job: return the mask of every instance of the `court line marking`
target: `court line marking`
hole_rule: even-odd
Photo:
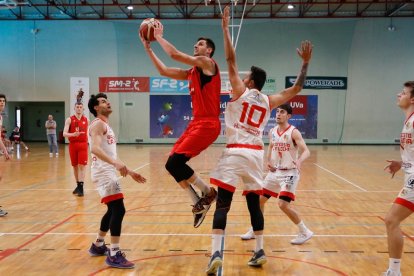
[[[335,176],[344,181],[361,190],[361,191],[368,192],[367,190],[354,183],[339,175],[316,163],[313,163],[314,165],[327,172]]]
[[[26,242],[15,248],[9,248],[0,253],[0,261],[4,260],[6,258],[11,255],[12,255],[29,244],[42,237],[45,235],[49,234],[49,232],[59,227],[65,223],[70,220],[74,217],[78,215],[75,214],[70,216],[65,219],[54,225],[48,229],[46,231],[35,234],[36,236],[32,238]],[[6,234],[7,235],[8,234],[4,233],[2,234]]]
[[[345,276],[349,276],[349,275],[335,268],[329,267],[329,266],[310,261],[283,257],[279,256],[266,256],[269,258],[294,262],[296,262],[308,264],[312,266],[320,267],[320,268],[334,272],[338,275]],[[139,259],[129,260],[135,263],[142,261],[157,259],[164,258],[178,257],[189,256],[203,256],[203,254],[197,253],[190,254],[186,253],[188,254],[179,254],[169,255],[153,256]],[[93,272],[92,272],[87,275],[91,276],[96,275],[104,271],[107,271],[111,269],[111,267],[105,267]],[[228,252],[227,251],[226,255],[237,256],[251,256],[248,254],[232,253]]]
[[[330,190],[318,189],[302,190],[300,189],[295,191],[300,192],[334,192],[355,193],[364,193],[368,191],[345,190]],[[28,190],[35,191],[71,191],[74,189],[72,188],[52,188],[48,189],[44,188],[34,188]],[[397,193],[401,190],[385,190],[371,191],[370,189],[369,193]],[[155,193],[164,192],[168,193],[169,192],[174,192],[181,193],[181,190],[153,190],[149,191],[144,191],[146,192]],[[23,189],[22,189],[0,188],[0,191],[16,191],[25,190]],[[134,188],[125,188],[122,190],[127,191],[142,191],[142,189]],[[188,196],[186,195],[175,195],[169,197],[183,197],[188,198]],[[85,190],[90,191],[94,191],[97,189],[93,188],[89,188],[91,189],[83,189]],[[47,183],[45,184],[49,184],[51,183]]]
[[[22,233],[14,232],[5,232],[1,235],[49,235],[74,236],[87,235],[96,236],[95,232],[88,233],[78,232],[80,233],[72,232],[38,232],[40,233],[32,232],[20,232]],[[122,233],[122,236],[171,236],[176,236],[205,237],[211,237],[211,233],[207,234],[175,233]],[[317,234],[312,237],[332,238],[330,237],[357,238],[386,238],[388,235],[358,235],[354,234],[352,235],[330,234]],[[263,237],[296,237],[296,234],[264,234]],[[50,231],[59,226],[74,216],[71,217],[60,223],[55,225],[53,229],[49,229],[46,231]],[[226,234],[225,237],[240,237],[240,234]],[[36,239],[41,238],[40,237],[36,237],[20,247],[23,247]],[[405,236],[409,238],[413,238],[414,236]],[[222,243],[224,249],[224,243]]]

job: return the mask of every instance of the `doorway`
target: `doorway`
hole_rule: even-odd
[[[45,123],[50,113],[54,118],[57,124],[57,135],[59,131],[63,131],[65,116],[64,110],[65,106],[64,102],[7,102],[8,119],[4,124],[9,134],[15,126],[19,126],[21,131],[22,140],[27,141],[37,141],[42,142],[47,141]]]

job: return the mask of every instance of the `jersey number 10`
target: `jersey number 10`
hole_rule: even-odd
[[[259,127],[263,121],[266,113],[266,109],[260,106],[252,104],[251,106],[248,102],[244,102],[242,103],[243,107],[242,113],[239,121],[242,123],[246,123],[251,126],[255,127]],[[253,121],[253,117],[256,112],[259,117],[259,118],[257,122]],[[247,122],[246,119],[246,114],[248,113],[247,118]]]

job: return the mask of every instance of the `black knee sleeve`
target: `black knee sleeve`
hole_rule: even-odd
[[[228,213],[230,209],[233,196],[233,193],[219,187],[218,192],[216,204],[216,209],[214,214],[213,225],[213,229],[218,229],[225,230],[226,226],[227,218],[227,213]]]
[[[101,220],[100,229],[100,231],[104,232],[108,232],[108,231],[110,227],[110,222],[112,214],[111,209],[108,205],[107,207],[107,211],[104,215]]]
[[[179,154],[175,153],[169,157],[165,165],[165,167],[169,173],[173,176],[177,183],[178,182],[188,179],[194,174],[194,171],[185,163],[190,160],[190,157],[185,156],[184,154]]]
[[[110,226],[111,236],[119,236],[121,235],[121,231],[123,218],[125,214],[125,209],[123,201],[123,199],[117,199],[119,200],[115,200],[108,203],[108,206],[111,210],[112,216],[111,214]]]
[[[263,214],[260,208],[260,197],[258,194],[252,193],[248,193],[246,196],[247,203],[251,219],[251,224],[253,228],[254,231],[262,231],[264,228],[264,219]]]

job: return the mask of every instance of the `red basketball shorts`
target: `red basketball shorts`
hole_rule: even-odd
[[[171,155],[175,153],[179,154],[183,154],[191,158],[198,155],[215,141],[220,133],[221,127],[221,122],[217,119],[198,119],[190,122],[187,128],[181,136],[176,142],[170,154]]]
[[[87,165],[88,161],[88,144],[85,142],[73,142],[69,143],[69,150],[71,162],[72,166],[83,165]]]

